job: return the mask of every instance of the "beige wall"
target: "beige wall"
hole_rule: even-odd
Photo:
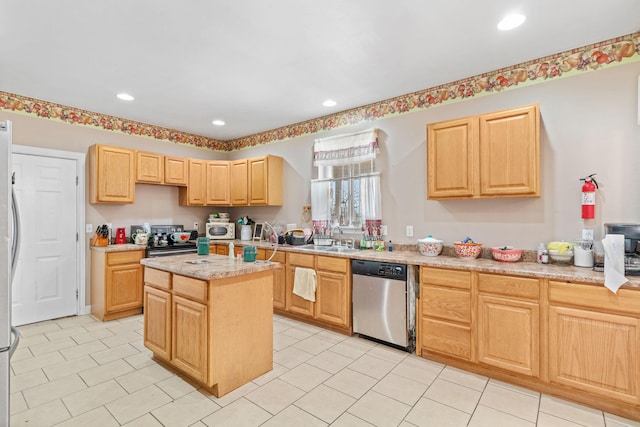
[[[285,205],[281,208],[252,208],[251,213],[258,218],[300,221],[302,205],[310,202],[309,180],[312,176],[312,145],[315,138],[375,127],[380,129],[381,155],[376,161],[382,173],[383,217],[388,227],[388,238],[396,242],[413,242],[418,238],[431,234],[445,240],[446,245],[469,236],[487,246],[511,245],[534,250],[539,243],[557,239],[574,240],[580,238],[582,227],[594,228],[597,240],[602,238],[604,222],[640,222],[640,127],[638,123],[638,77],[640,73],[640,62],[568,77],[400,116],[340,129],[331,132],[231,153],[231,158],[270,153],[285,157]],[[539,102],[541,114],[541,198],[437,201],[426,201],[426,124],[433,122],[523,105]],[[594,172],[598,174],[599,190],[595,219],[583,222],[580,216],[580,183],[578,179]],[[406,225],[414,225],[414,238],[405,237]]]
[[[579,238],[582,227],[594,228],[597,240],[602,237],[604,222],[640,222],[640,127],[637,120],[639,62],[578,75],[395,117],[227,154],[131,136],[0,111],[0,119],[14,121],[14,144],[86,153],[89,146],[98,143],[198,158],[239,158],[272,153],[284,157],[284,205],[280,207],[228,208],[234,220],[243,215],[248,215],[255,220],[303,225],[301,218],[302,206],[310,203],[310,180],[312,176],[312,145],[315,138],[376,127],[380,129],[381,154],[377,161],[382,177],[384,223],[388,225],[388,238],[396,242],[412,242],[429,234],[445,240],[445,244],[470,236],[488,247],[507,244],[534,250],[540,242],[558,239],[572,240]],[[428,123],[507,108],[536,102],[540,104],[542,197],[536,198],[442,201],[426,201],[426,168],[425,127]],[[188,227],[196,220],[202,225],[208,213],[219,209],[177,206],[177,188],[147,185],[136,185],[136,205],[86,205],[86,222],[96,224],[112,221],[114,228],[140,222],[161,223],[182,223]],[[597,199],[596,219],[584,222],[580,219],[580,177],[597,172],[601,188]],[[406,225],[414,225],[414,238],[405,237]],[[87,251],[87,277],[89,272],[89,255]]]

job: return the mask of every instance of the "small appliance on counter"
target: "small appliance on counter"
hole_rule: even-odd
[[[640,275],[640,224],[626,223],[608,223],[603,225],[605,226],[605,234],[619,234],[624,235],[624,243],[625,257],[624,261],[625,265],[625,275]]]
[[[206,237],[212,240],[231,240],[235,239],[235,231],[236,227],[235,223],[225,222],[208,222],[206,225]]]

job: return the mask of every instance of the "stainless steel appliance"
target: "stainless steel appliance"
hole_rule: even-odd
[[[206,225],[206,237],[213,240],[230,240],[235,239],[235,223],[213,222],[208,222]]]
[[[626,223],[608,223],[604,225],[606,234],[622,234],[625,238],[625,275],[640,275],[640,224]]]
[[[353,329],[355,333],[384,342],[409,351],[413,349],[412,336],[408,313],[410,312],[411,300],[411,293],[408,288],[407,273],[407,266],[403,264],[358,260],[352,260],[352,293],[353,315]]]
[[[197,253],[197,231],[191,231],[191,235],[188,241],[183,242],[172,238],[172,233],[185,231],[182,225],[150,225],[150,235],[147,241],[147,245],[145,253],[145,257],[155,257],[176,255],[192,253]],[[140,225],[131,225],[131,236],[139,231],[145,228]]]
[[[9,379],[10,359],[18,344],[20,335],[17,329],[11,325],[11,287],[17,264],[20,241],[20,218],[17,203],[13,187],[12,156],[11,136],[12,132],[12,125],[10,121],[0,122],[0,175],[2,184],[0,184],[0,318],[0,426],[9,426],[9,401],[10,391]]]

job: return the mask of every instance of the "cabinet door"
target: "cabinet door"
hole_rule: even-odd
[[[91,203],[134,203],[135,181],[135,152],[129,149],[99,145],[95,145],[90,148],[90,163],[92,167],[91,175],[90,200]]]
[[[164,165],[164,183],[179,186],[186,186],[188,181],[188,161],[186,158],[173,156],[165,156]]]
[[[248,167],[247,160],[243,159],[230,162],[231,188],[231,205],[248,205]]]
[[[215,253],[219,255],[228,255],[229,253],[229,247],[226,245],[222,244],[218,244],[217,246],[216,244],[216,249]]]
[[[293,287],[296,267],[288,266],[286,268],[286,308],[289,312],[311,317],[314,315],[314,302],[302,298],[297,295],[293,294]]]
[[[640,350],[640,322],[637,318],[596,312],[586,310],[549,306],[549,375],[551,382],[568,386],[606,397],[617,399],[637,405],[640,400],[638,367]]]
[[[427,171],[428,199],[433,199],[459,197],[472,197],[475,192],[477,153],[477,120],[472,117],[432,124],[427,127]]]
[[[136,182],[144,183],[159,184],[163,183],[164,173],[164,156],[160,154],[138,151],[136,153]]]
[[[106,267],[105,304],[105,313],[109,313],[114,312],[142,307],[143,301],[143,267],[139,264],[126,264]]]
[[[198,381],[205,382],[207,378],[207,356],[208,352],[207,341],[207,306],[176,295],[174,295],[172,303],[172,364]]]
[[[205,205],[206,189],[206,161],[194,159],[189,159],[189,178],[187,188],[187,205]]]
[[[350,307],[350,289],[348,280],[346,274],[322,271],[317,271],[317,286],[315,310],[315,318],[335,325],[349,327],[351,318]]]
[[[282,206],[282,158],[275,156],[266,156],[264,157],[248,159],[248,175],[249,183],[248,187],[249,193],[248,201],[250,205],[259,205]]]
[[[521,374],[535,377],[539,376],[539,304],[530,302],[479,295],[477,301],[478,318],[477,333],[477,346],[478,362],[490,365]]]
[[[479,142],[480,164],[480,196],[516,195],[539,196],[539,113],[537,105],[522,107],[488,114],[480,115],[479,122],[480,135]]]
[[[144,345],[152,351],[157,356],[168,361],[171,359],[171,293],[148,286],[144,286]]]
[[[229,162],[225,161],[207,161],[206,204],[209,205],[230,205],[230,183],[229,179],[230,175],[230,169]]]

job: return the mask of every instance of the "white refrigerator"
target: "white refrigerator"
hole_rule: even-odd
[[[13,190],[12,149],[11,142],[12,126],[10,121],[0,122],[0,277],[0,426],[9,426],[9,382],[10,358],[18,344],[20,336],[17,329],[11,325],[11,286],[17,263],[20,240],[20,221],[18,208]]]

